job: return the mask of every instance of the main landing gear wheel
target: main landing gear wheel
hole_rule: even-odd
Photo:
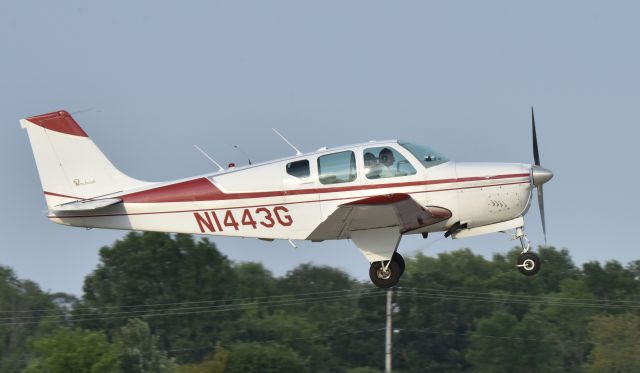
[[[394,252],[392,259],[393,261],[397,261],[400,267],[400,275],[401,277],[405,270],[405,263],[404,259],[398,252]]]
[[[531,252],[526,252],[521,254],[518,258],[517,263],[517,267],[519,271],[523,274],[527,276],[532,276],[538,273],[540,269],[541,265],[540,259],[535,253]]]
[[[394,254],[391,260],[387,262],[380,261],[371,263],[369,274],[370,278],[374,285],[380,288],[389,288],[395,286],[398,282],[404,271],[404,260],[400,254],[394,253]]]

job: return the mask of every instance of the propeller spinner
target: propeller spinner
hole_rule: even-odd
[[[532,181],[537,190],[538,203],[539,207],[545,243],[547,242],[546,233],[546,229],[544,209],[543,184],[549,181],[554,176],[552,171],[549,170],[540,166],[540,160],[535,123],[535,119],[533,107],[531,108],[532,130],[534,165],[532,165]]]

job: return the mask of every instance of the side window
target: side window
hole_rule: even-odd
[[[366,148],[363,152],[365,175],[368,179],[398,177],[416,174],[416,170],[409,162],[409,161],[392,147],[376,147],[374,148]]]
[[[318,165],[319,179],[322,184],[334,184],[354,181],[356,178],[356,173],[355,154],[351,151],[345,151],[343,152],[336,153],[320,156],[318,159]]]
[[[286,165],[286,172],[290,175],[299,178],[304,178],[310,176],[310,165],[308,160],[302,160],[298,161],[291,162]]]

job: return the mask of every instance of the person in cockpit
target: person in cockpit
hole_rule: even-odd
[[[392,177],[396,176],[396,172],[393,166],[394,166],[395,159],[392,151],[388,148],[383,148],[380,152],[378,157],[381,170],[378,177],[383,178]]]

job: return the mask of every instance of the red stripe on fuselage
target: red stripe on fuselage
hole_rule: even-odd
[[[147,190],[124,195],[120,197],[126,203],[151,203],[174,202],[209,201],[213,200],[224,199],[225,194],[216,187],[206,178],[200,178],[163,186]]]
[[[417,186],[478,181],[506,179],[520,177],[529,177],[528,173],[524,174],[511,174],[486,177],[472,177],[453,179],[429,180],[407,182],[378,184],[304,189],[280,191],[225,193],[220,190],[210,181],[205,177],[159,187],[121,196],[124,203],[150,203],[173,202],[205,201],[228,200],[277,197],[296,195],[319,194],[365,190],[374,189],[395,188],[411,186]]]
[[[248,205],[228,207],[229,206],[202,209],[172,210],[151,212],[129,213],[99,214],[91,215],[72,215],[57,216],[49,215],[48,218],[75,218],[98,217],[125,216],[150,215],[176,213],[187,213],[207,211],[212,211],[236,209],[240,209],[260,207],[267,207],[281,205],[287,205],[311,203],[315,203],[335,201],[346,200],[356,200],[362,197],[353,197],[332,198],[290,202],[280,202],[267,204],[253,205]],[[442,192],[448,191],[472,189],[496,187],[525,184],[529,184],[529,182],[511,182],[513,183],[493,184],[467,187],[451,188],[405,192],[407,195],[416,194]]]
[[[68,112],[62,110],[54,112],[26,118],[26,120],[43,128],[66,134],[83,137],[88,137],[88,136],[71,116]]]

